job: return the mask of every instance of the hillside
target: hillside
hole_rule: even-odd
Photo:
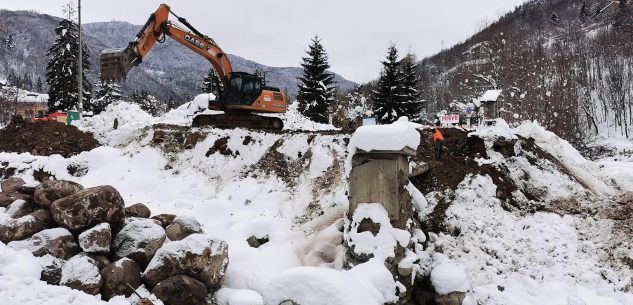
[[[504,118],[509,121],[536,120],[559,135],[577,144],[587,137],[598,134],[606,136],[627,136],[632,122],[632,102],[633,78],[630,73],[633,65],[630,38],[633,33],[633,1],[592,0],[588,1],[554,0],[537,0],[527,2],[490,25],[464,42],[421,61],[419,68],[422,78],[423,93],[422,97],[427,103],[429,113],[450,108],[451,103],[464,103],[478,97],[488,89],[502,89],[501,106]]]
[[[163,44],[156,46],[140,67],[132,70],[123,89],[127,92],[144,89],[163,100],[171,98],[182,102],[187,101],[200,92],[201,81],[211,66],[204,59],[173,41],[168,40]],[[45,68],[47,61],[46,52],[56,37],[53,30],[59,22],[59,18],[33,12],[0,10],[0,78],[6,77],[12,70],[18,77],[27,74],[36,82],[39,77],[44,84],[43,92],[47,90],[44,77]],[[102,49],[124,47],[134,38],[141,26],[125,22],[112,21],[84,24],[84,38],[89,47],[92,68],[89,72],[89,80],[94,83],[98,79],[99,55]],[[302,74],[302,69],[297,67],[269,67],[234,55],[230,55],[234,69],[238,71],[254,72],[258,68],[267,73],[267,80],[270,85],[278,87],[282,90],[286,89],[290,95],[296,95],[298,82],[297,77]],[[343,90],[351,89],[356,85],[336,74],[336,81]],[[6,41],[10,35],[13,39],[12,45],[7,47]],[[297,58],[298,64],[301,58]]]

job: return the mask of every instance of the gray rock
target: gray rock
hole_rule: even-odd
[[[90,253],[103,253],[107,254],[110,250],[112,236],[111,235],[111,229],[109,223],[101,223],[81,233],[78,237],[78,242],[83,251]]]
[[[75,194],[79,191],[85,189],[79,184],[71,181],[59,180],[49,180],[42,183],[35,188],[34,194],[34,198],[37,203],[45,207],[50,207],[51,203],[56,200]]]
[[[12,219],[5,223],[0,223],[0,241],[5,243],[22,240],[31,236],[36,233],[54,226],[54,222],[50,213],[48,210],[38,210],[29,214],[16,219]]]
[[[170,225],[171,225],[174,220],[176,216],[177,215],[169,214],[161,214],[157,215],[150,218],[153,219],[160,221],[163,227],[166,228]]]
[[[111,186],[102,186],[83,190],[74,194],[54,201],[51,205],[51,212],[54,219],[60,226],[75,230],[81,230],[103,222],[115,223],[123,221],[124,217],[124,202],[118,191]]]
[[[180,241],[176,241],[168,243],[158,250],[146,269],[143,275],[143,280],[145,284],[152,288],[165,279],[171,276],[178,275],[188,275],[204,283],[208,289],[219,289],[223,283],[225,271],[228,264],[228,245],[223,241],[217,241],[201,234],[194,234]]]
[[[80,249],[76,242],[74,237],[67,229],[61,228],[50,229],[44,230],[23,241],[15,241],[8,243],[8,246],[17,250],[25,249],[31,252],[35,256],[40,257],[48,254],[54,257],[67,260],[79,253]]]
[[[100,292],[102,284],[102,279],[98,269],[92,259],[86,256],[74,256],[64,264],[61,275],[60,284],[71,288],[79,290],[92,295],[96,295]]]
[[[152,258],[156,252],[163,244],[166,238],[165,231],[162,227],[150,219],[139,219],[128,224],[116,235],[113,244],[113,249],[117,258],[127,257],[137,262],[142,266],[146,266]]]

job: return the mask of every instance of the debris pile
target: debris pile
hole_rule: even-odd
[[[78,154],[82,152],[91,150],[101,145],[94,139],[92,135],[81,131],[76,126],[71,126],[55,121],[44,122],[44,121],[31,122],[20,120],[13,120],[9,125],[0,130],[0,152],[30,153],[33,155],[47,156],[57,154],[68,157]]]
[[[62,285],[93,295],[101,295],[102,300],[108,300],[116,296],[130,297],[142,285],[165,304],[206,304],[206,294],[220,290],[228,263],[228,247],[225,242],[211,239],[204,235],[200,224],[193,218],[163,214],[150,217],[151,211],[141,203],[126,208],[123,199],[116,189],[110,186],[87,188],[70,181],[48,180],[35,187],[27,187],[22,179],[13,177],[2,181],[0,196],[0,240],[10,248],[29,251],[37,258],[42,270],[39,278],[51,285]]]

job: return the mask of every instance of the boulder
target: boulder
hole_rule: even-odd
[[[125,208],[125,213],[126,217],[128,217],[149,218],[151,214],[151,212],[148,207],[141,203],[138,203],[131,206]]]
[[[92,259],[86,256],[79,255],[74,257],[73,257],[64,264],[61,275],[60,284],[68,287],[82,291],[88,294],[95,295],[100,292],[102,284],[101,276],[98,269]]]
[[[464,292],[455,291],[444,295],[438,294],[436,294],[435,299],[435,303],[438,305],[461,305],[464,300],[465,296]]]
[[[0,195],[0,207],[6,208],[10,206],[11,204],[17,200],[21,200],[29,202],[33,201],[33,197],[25,194],[17,193],[9,193],[1,192]]]
[[[7,192],[9,193],[13,192],[17,192],[19,188],[26,184],[26,183],[23,179],[15,177],[12,177],[5,180],[0,183],[0,190],[3,192]]]
[[[150,218],[153,219],[157,220],[161,222],[163,227],[166,228],[170,225],[171,225],[174,220],[176,216],[177,215],[169,214],[161,214],[157,215]]]
[[[209,289],[219,289],[223,283],[225,271],[228,264],[228,247],[226,242],[211,239],[201,234],[193,234],[182,240],[167,243],[160,248],[150,262],[143,275],[143,282],[152,288],[165,279],[171,276],[178,275],[188,275],[202,282]]]
[[[9,242],[8,246],[17,250],[26,249],[33,253],[34,256],[40,257],[48,254],[54,257],[66,260],[74,256],[81,251],[76,242],[74,237],[67,229],[61,228],[45,229],[26,240]]]
[[[100,272],[103,282],[102,290],[101,292],[103,300],[108,300],[115,296],[121,295],[128,297],[135,292],[126,285],[129,284],[136,289],[142,284],[141,279],[141,270],[138,264],[132,260],[127,258],[122,259],[110,264],[103,268]]]
[[[10,217],[16,219],[27,215],[33,212],[35,207],[33,202],[26,201],[22,200],[16,200],[10,205],[9,206],[6,212]]]
[[[30,196],[34,196],[35,188],[36,187],[26,186],[20,186],[22,187],[18,188],[16,192],[22,194],[28,195]]]
[[[36,233],[54,226],[54,222],[49,211],[45,210],[38,210],[29,214],[16,219],[11,219],[5,222],[0,219],[0,241],[5,243],[22,240],[31,236]]]
[[[111,186],[102,186],[83,190],[74,194],[54,201],[51,205],[51,210],[53,218],[60,226],[75,230],[81,230],[102,222],[114,223],[123,221],[124,217],[124,202],[118,191]]]
[[[37,258],[40,265],[42,269],[41,274],[40,280],[44,281],[52,285],[59,285],[61,278],[61,272],[64,265],[66,261],[62,259],[54,257],[50,255],[45,255]]]
[[[92,253],[81,252],[75,256],[86,256],[93,260],[91,262],[100,270],[107,266],[107,265],[111,264],[111,262],[108,257],[107,257],[103,255]]]
[[[199,222],[195,218],[191,217],[182,216],[178,216],[173,220],[172,224],[167,227],[166,230],[167,237],[172,241],[176,241],[181,240],[192,234],[202,233],[202,228]]]
[[[176,275],[166,279],[157,284],[151,292],[166,305],[206,305],[207,288],[204,284],[197,280],[188,276],[182,275]]]
[[[78,243],[82,250],[88,253],[104,253],[106,254],[110,252],[111,240],[111,229],[109,223],[101,223],[92,228],[85,231],[81,233],[78,237]]]
[[[162,227],[150,219],[138,219],[126,225],[116,236],[113,243],[113,249],[117,258],[127,257],[137,262],[142,266],[146,266],[152,258],[156,252],[163,244],[166,238],[165,231]]]
[[[34,193],[34,197],[36,202],[41,205],[45,207],[49,207],[53,201],[72,195],[84,189],[80,184],[71,181],[59,180],[49,180],[42,183],[35,188]]]

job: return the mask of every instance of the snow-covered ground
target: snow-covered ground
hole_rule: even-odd
[[[258,304],[276,305],[287,298],[298,300],[302,305],[321,304],[380,304],[393,300],[396,284],[382,263],[373,260],[347,271],[341,270],[341,218],[347,206],[345,173],[348,169],[345,135],[292,132],[281,134],[244,130],[193,129],[206,136],[191,147],[172,149],[152,141],[157,131],[151,125],[160,123],[187,126],[198,107],[197,103],[187,104],[155,119],[133,105],[120,103],[111,106],[104,114],[78,122],[78,128],[92,133],[104,146],[67,159],[57,156],[43,157],[26,154],[0,153],[0,162],[7,162],[31,185],[37,184],[32,175],[34,170],[43,169],[62,179],[75,181],[85,186],[112,185],[121,193],[127,205],[144,202],[154,214],[165,213],[196,217],[209,237],[226,241],[229,246],[229,261],[224,288],[215,295],[219,304]],[[631,268],[607,262],[605,251],[610,247],[613,221],[589,215],[560,215],[548,212],[516,213],[502,208],[492,179],[488,176],[470,175],[460,185],[446,214],[448,224],[459,229],[459,234],[430,234],[426,249],[419,249],[420,271],[428,275],[441,292],[467,291],[465,304],[549,304],[572,305],[633,304]],[[530,174],[535,188],[551,188],[544,197],[551,201],[577,195],[594,200],[610,200],[622,191],[633,189],[632,158],[615,158],[594,162],[584,159],[570,145],[531,122],[513,130],[503,124],[477,132],[484,138],[519,135],[534,138],[543,149],[553,155],[584,183],[575,182],[552,168],[542,170],[516,159],[512,164]],[[0,304],[105,304],[97,298],[65,287],[49,286],[39,280],[39,271],[30,252],[12,250],[0,242]],[[334,129],[309,122],[293,111],[285,119],[286,128],[291,130]],[[325,261],[316,254],[325,247],[337,247],[334,261]],[[422,218],[436,206],[435,194],[425,194],[430,204],[419,211]],[[258,248],[251,248],[246,240],[252,236],[271,240]],[[228,137],[227,151],[210,153],[217,141]],[[506,161],[490,149],[489,159],[477,161],[492,164]],[[84,175],[72,176],[67,169],[71,166],[83,169]],[[128,300],[118,297],[106,304],[128,304],[134,297]],[[409,131],[410,126],[400,121],[394,127]],[[118,117],[118,130],[112,130],[113,119]],[[383,215],[368,205],[367,213]],[[176,128],[164,127],[165,132],[180,132]],[[355,144],[366,149],[366,139]],[[591,186],[588,193],[582,184]]]

